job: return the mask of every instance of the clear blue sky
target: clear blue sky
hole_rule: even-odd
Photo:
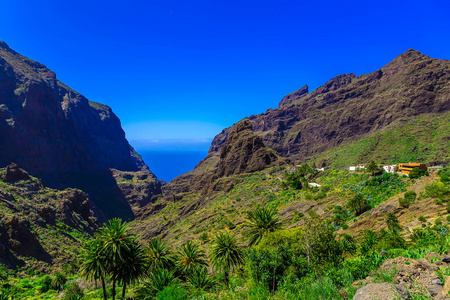
[[[263,1],[204,0],[122,1],[1,0],[0,5],[0,38],[20,53],[44,64],[56,72],[58,78],[91,100],[109,105],[120,118],[130,140],[143,139],[200,139],[210,139],[222,129],[249,115],[260,113],[275,107],[283,96],[307,84],[311,91],[336,75],[344,73],[369,73],[381,67],[409,48],[413,48],[433,57],[450,59],[450,5],[448,1]]]

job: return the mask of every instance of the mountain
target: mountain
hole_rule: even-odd
[[[159,235],[175,238],[191,239],[193,234],[214,230],[214,224],[220,223],[222,229],[228,224],[240,225],[244,218],[242,212],[261,203],[271,202],[275,199],[282,199],[281,210],[282,217],[295,218],[295,212],[305,213],[310,210],[318,211],[320,215],[330,216],[326,209],[330,204],[345,205],[348,195],[332,195],[317,202],[310,202],[307,197],[315,199],[316,195],[302,195],[280,190],[279,183],[285,180],[284,171],[291,172],[294,164],[315,161],[318,166],[341,167],[369,162],[372,158],[385,163],[405,162],[414,160],[435,163],[449,162],[450,134],[448,123],[450,108],[450,62],[428,57],[414,50],[408,50],[384,67],[372,73],[358,76],[351,74],[339,75],[310,93],[307,86],[282,98],[278,107],[261,114],[251,116],[224,130],[213,139],[208,155],[191,171],[176,178],[163,187],[164,195],[156,198],[143,209],[143,223],[136,225],[144,238]],[[258,168],[247,168],[251,157],[263,157],[270,152],[277,158],[274,163],[269,159],[259,159]],[[263,145],[266,154],[258,156],[254,150],[247,153],[247,149],[255,150],[254,144]],[[150,224],[159,224],[148,230]]]
[[[313,159],[323,152],[340,145],[362,139],[386,127],[397,120],[408,119],[427,113],[440,114],[450,110],[450,61],[430,58],[417,51],[410,49],[382,68],[372,73],[361,75],[357,77],[353,74],[345,74],[337,76],[309,94],[307,86],[283,98],[277,108],[268,110],[264,113],[248,117],[253,125],[253,132],[262,138],[263,142],[283,156],[291,158],[297,162],[304,162]],[[215,156],[233,127],[226,129],[213,140],[209,153]],[[332,161],[323,161],[324,167]]]
[[[25,57],[10,49],[6,43],[0,41],[0,167],[4,167],[13,162],[37,177],[42,178],[46,185],[59,188],[73,187],[82,189],[90,194],[94,210],[101,219],[117,216],[129,219],[133,218],[132,208],[117,185],[112,170],[137,172],[142,171],[147,173],[154,183],[151,193],[160,193],[160,185],[143,161],[139,154],[130,146],[121,127],[120,121],[108,106],[90,101],[58,80],[55,73],[39,63]]]

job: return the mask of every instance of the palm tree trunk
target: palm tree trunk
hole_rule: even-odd
[[[104,277],[101,277],[102,285],[104,300],[107,300],[107,297],[106,286]]]
[[[126,287],[126,283],[125,281],[123,285],[122,296],[122,300],[125,299]]]
[[[229,272],[228,270],[224,270],[225,283],[226,283],[227,288],[229,288]]]
[[[112,300],[115,300],[115,296],[116,292],[115,289],[116,283],[115,279],[113,279],[112,290]]]

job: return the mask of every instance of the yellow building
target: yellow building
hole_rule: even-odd
[[[397,170],[403,174],[409,175],[410,171],[414,169],[414,168],[418,168],[425,171],[427,170],[426,164],[424,163],[405,163],[403,164],[399,164],[399,169]]]

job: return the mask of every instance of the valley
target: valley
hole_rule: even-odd
[[[58,80],[49,68],[19,54],[0,42],[0,263],[1,299],[100,299],[111,298],[148,299],[357,299],[358,293],[380,297],[386,296],[359,289],[372,284],[382,284],[392,292],[388,299],[397,297],[446,299],[450,282],[450,235],[450,172],[448,166],[450,159],[450,62],[430,57],[410,49],[373,73],[360,75],[341,74],[311,92],[305,87],[284,97],[277,108],[245,118],[218,134],[212,142],[208,153],[193,170],[164,183],[157,178],[127,141],[119,120],[108,106],[90,101]],[[400,173],[383,173],[376,164],[396,164],[408,162],[427,163],[428,171],[409,177]],[[348,166],[371,163],[376,170],[349,171]]]

